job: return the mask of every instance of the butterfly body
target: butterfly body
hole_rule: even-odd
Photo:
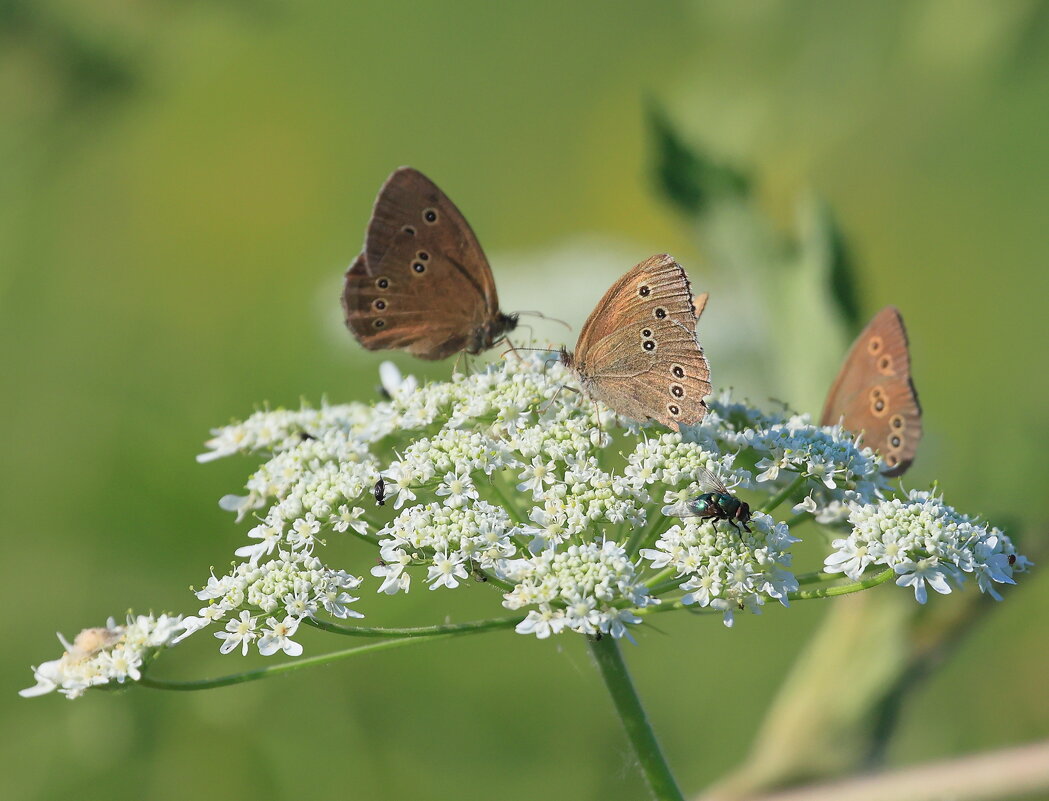
[[[910,372],[910,358],[907,337],[902,318],[897,308],[889,306],[878,312],[857,338],[846,357],[840,372],[828,394],[821,419],[822,425],[832,425],[839,422],[848,430],[863,437],[863,443],[882,454],[885,467],[882,472],[889,477],[899,476],[908,469],[913,461],[922,433],[921,409]]]
[[[683,269],[669,255],[661,254],[647,259],[630,270],[609,289],[584,324],[574,352],[561,349],[561,360],[576,376],[584,394],[626,417],[640,421],[652,419],[670,427],[697,424],[708,411],[703,399],[710,393],[709,367],[695,334],[697,307]],[[700,311],[706,298],[702,295]]]
[[[364,248],[346,274],[342,299],[347,327],[366,349],[403,349],[423,359],[441,359],[463,351],[475,355],[494,346],[517,326],[517,316],[500,311],[492,272],[474,233],[457,207],[435,184],[415,169],[404,167],[393,172],[379,192],[369,225]]]

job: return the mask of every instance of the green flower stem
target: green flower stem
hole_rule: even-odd
[[[857,581],[828,587],[819,587],[808,590],[801,590],[787,594],[790,600],[805,600],[838,596],[849,594],[867,589],[885,583],[894,577],[895,572],[891,567],[883,571]]]
[[[144,674],[138,683],[148,688],[179,691],[190,691],[211,689],[258,680],[309,667],[326,664],[354,655],[396,648],[400,646],[459,636],[455,633],[445,633],[422,637],[412,637],[392,639],[325,654],[215,678],[189,681],[158,679]]]
[[[789,593],[787,597],[790,601],[810,600],[850,594],[871,588],[887,582],[895,576],[895,571],[890,568],[857,581],[825,587],[819,587]],[[664,600],[660,605],[631,610],[639,616],[685,609],[696,614],[710,614],[721,613],[721,610],[684,604],[680,599],[674,601]],[[842,578],[841,574],[833,574],[811,573],[798,576],[799,583],[811,583],[828,578],[838,580]]]
[[[833,580],[839,580],[844,577],[842,573],[832,573],[821,571],[814,571],[808,573],[798,574],[796,577],[799,585],[803,585]]]
[[[503,507],[509,511],[514,522],[521,524],[528,523],[527,516],[519,507],[515,500],[509,497],[500,485],[502,478],[501,474],[492,476],[489,484],[497,497],[502,503]],[[514,535],[511,539],[523,552],[528,553],[529,551],[527,542],[519,536]]]
[[[677,568],[673,566],[669,566],[652,576],[644,582],[644,585],[650,589],[666,580],[677,573]]]
[[[306,618],[304,622],[319,629],[347,636],[389,638],[433,637],[438,635],[460,633],[472,633],[496,629],[512,628],[525,619],[523,615],[467,622],[418,627],[375,627],[347,626],[316,619]]]
[[[646,526],[636,528],[624,547],[627,554],[633,556],[637,554],[641,548],[649,544],[651,536],[668,517],[660,512],[654,515],[652,521]]]
[[[688,580],[689,576],[682,576],[664,581],[649,587],[650,595],[657,597],[664,593],[668,592],[677,588]]]
[[[769,515],[786,500],[790,498],[807,480],[807,477],[803,475],[798,475],[790,484],[761,507],[760,511]]]
[[[367,533],[361,533],[352,528],[348,528],[347,531],[358,538],[373,545],[379,547],[380,539],[375,535]],[[365,516],[364,520],[378,530],[383,527],[377,525],[366,517]]]
[[[598,638],[588,638],[591,653],[601,673],[652,795],[658,801],[685,801],[683,796],[662,753],[634,687],[616,640],[608,635]]]

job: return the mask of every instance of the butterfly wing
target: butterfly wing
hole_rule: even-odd
[[[704,399],[710,392],[709,367],[695,335],[696,313],[689,283],[683,269],[669,255],[661,254],[650,258],[631,269],[609,289],[583,326],[572,362],[586,393],[619,413],[636,420],[654,419],[670,427],[699,423],[707,411]]]
[[[360,254],[346,275],[342,300],[347,327],[366,349],[402,349],[423,359],[441,359],[471,347],[475,332],[485,324],[484,299],[478,286],[452,264],[435,252],[426,260],[418,259],[419,253],[411,236],[402,234],[391,246],[376,268],[369,272],[365,254]]]
[[[486,257],[471,227],[454,203],[426,176],[411,167],[401,167],[390,175],[379,192],[368,227],[364,251],[365,259],[369,270],[374,272],[391,246],[403,233],[414,238],[420,252],[437,253],[470,278],[482,294],[489,314],[498,312],[498,300],[493,276]]]
[[[885,462],[884,474],[891,477],[903,474],[913,462],[922,433],[921,407],[911,376],[908,340],[901,315],[895,307],[889,306],[878,312],[853,344],[827,397],[821,419],[822,425],[832,425],[841,421],[845,428],[857,434],[863,433],[865,443],[881,453]]]
[[[394,171],[380,190],[369,225],[364,250],[347,272],[342,297],[347,326],[362,345],[369,349],[403,349],[423,359],[441,359],[463,350],[479,351],[478,335],[500,316],[493,276],[486,258],[469,225],[451,200],[419,171],[405,167]]]

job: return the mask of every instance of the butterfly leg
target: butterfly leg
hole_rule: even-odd
[[[503,337],[495,343],[504,342],[508,345],[508,350],[504,352],[504,356],[508,353],[512,352],[519,362],[523,362],[523,359],[517,349],[509,338]]]

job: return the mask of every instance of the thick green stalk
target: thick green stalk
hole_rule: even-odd
[[[653,798],[659,801],[685,801],[683,796],[662,753],[634,687],[616,640],[608,635],[598,638],[589,638],[590,649],[605,682],[631,745],[644,775]]]

